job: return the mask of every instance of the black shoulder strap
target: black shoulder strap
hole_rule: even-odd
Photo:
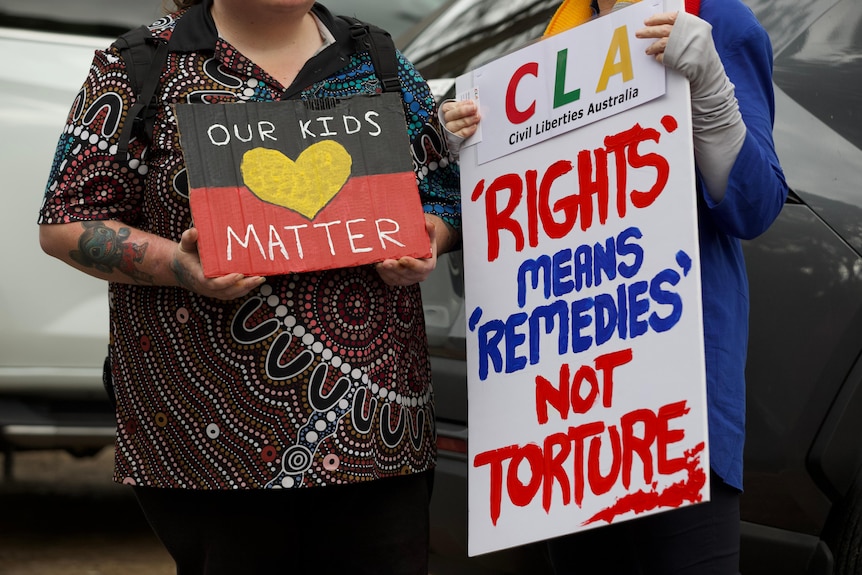
[[[113,44],[119,51],[125,62],[130,81],[136,95],[136,100],[127,113],[118,145],[117,156],[124,158],[128,152],[128,146],[133,135],[149,140],[152,132],[157,104],[154,100],[157,87],[168,56],[168,44],[153,37],[151,31],[144,25],[122,35]]]
[[[152,133],[157,103],[154,99],[160,78],[168,57],[168,46],[166,42],[156,39],[145,25],[121,35],[113,44],[124,59],[131,84],[136,94],[135,102],[128,111],[119,140],[117,156],[123,158],[127,155],[129,143],[133,136],[144,138],[148,143]],[[367,50],[370,54],[375,71],[385,91],[400,91],[401,85],[398,76],[398,65],[395,45],[389,33],[381,28],[347,16],[341,16],[350,26],[351,37],[359,50]]]
[[[385,92],[394,91],[400,91],[401,85],[398,76],[398,64],[395,46],[390,34],[385,30],[376,26],[351,17],[342,15],[340,17],[349,23],[351,36],[358,49],[368,51],[371,57],[373,66]]]

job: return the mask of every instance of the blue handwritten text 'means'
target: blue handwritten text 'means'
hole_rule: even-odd
[[[522,263],[518,271],[518,306],[523,308],[526,302],[528,276],[532,279],[531,288],[536,291],[541,283],[545,300],[552,296],[561,297],[572,292],[601,285],[604,279],[615,280],[618,274],[627,279],[634,277],[639,271],[643,263],[644,255],[643,248],[635,241],[642,238],[642,232],[636,227],[629,227],[615,237],[607,238],[604,243],[584,244],[574,249],[566,248],[556,252],[553,256],[543,255],[534,259],[529,259]],[[631,261],[625,259],[630,257]]]

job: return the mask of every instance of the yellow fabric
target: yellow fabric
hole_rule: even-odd
[[[590,5],[590,0],[564,0],[552,17],[542,37],[547,37],[564,31],[588,21],[592,16],[592,11]]]
[[[593,15],[591,7],[591,0],[564,0],[551,19],[542,37],[547,37],[567,30],[590,20]],[[640,0],[627,0],[632,3]]]

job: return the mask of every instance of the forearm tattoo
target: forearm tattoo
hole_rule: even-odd
[[[194,281],[193,276],[185,270],[176,258],[174,258],[171,263],[170,267],[179,286],[193,291]]]
[[[78,240],[78,249],[70,252],[71,259],[86,267],[92,267],[103,273],[108,274],[118,271],[130,277],[140,284],[153,284],[153,277],[137,268],[144,260],[147,249],[149,243],[137,244],[126,241],[131,233],[130,228],[122,227],[118,230],[113,230],[100,221],[82,222],[83,231]]]

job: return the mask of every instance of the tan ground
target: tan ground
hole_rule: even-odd
[[[111,481],[113,450],[105,449],[95,457],[79,459],[62,452],[28,452],[15,454],[14,481],[8,483],[0,478],[0,575],[175,575],[173,562],[147,525],[130,490]],[[497,575],[498,572],[452,563],[431,553],[431,572],[435,575]]]
[[[171,575],[175,573],[172,561],[150,530],[138,509],[130,490],[110,482],[113,452],[107,448],[93,458],[77,459],[63,452],[28,452],[15,454],[14,482],[0,481],[0,575]]]

